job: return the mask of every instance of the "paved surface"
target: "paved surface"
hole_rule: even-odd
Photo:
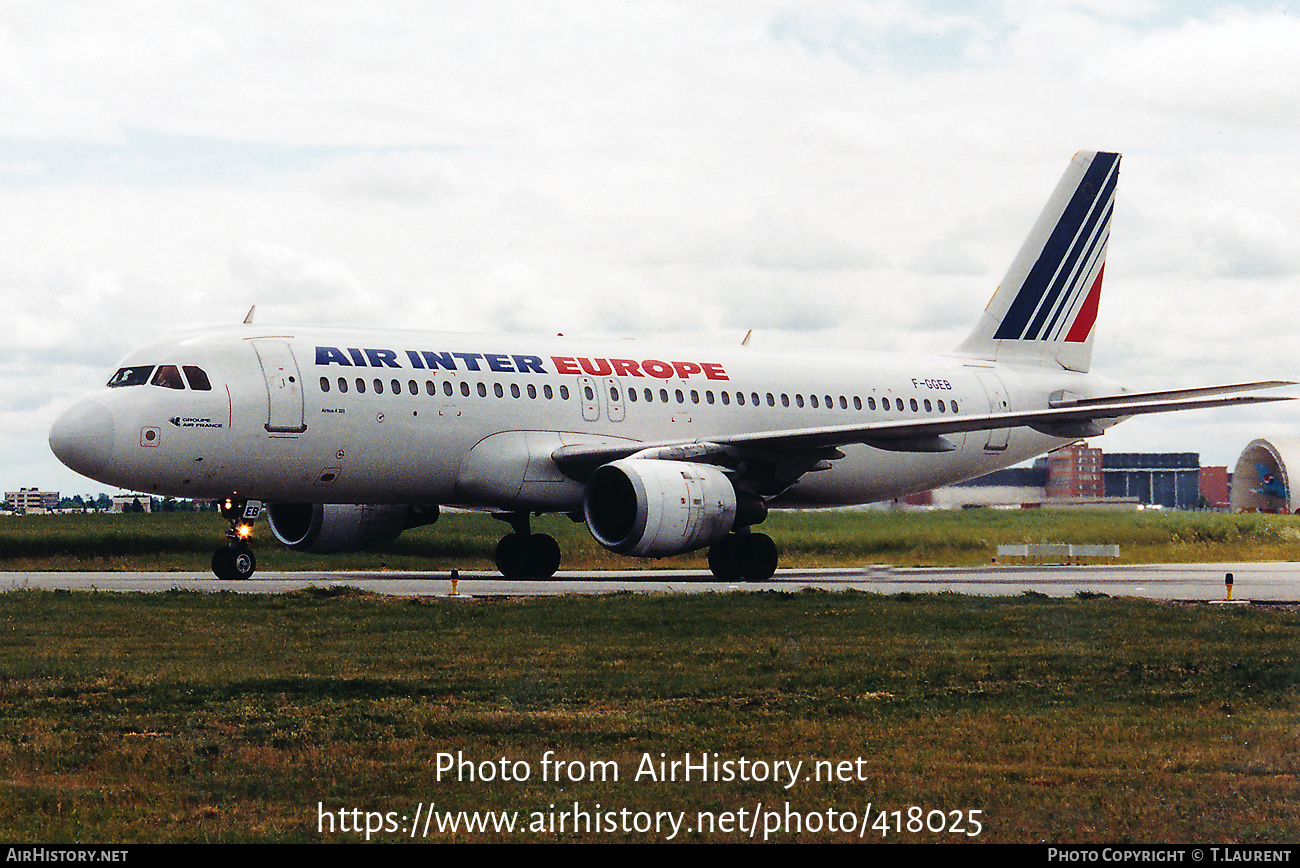
[[[1163,599],[1212,601],[1225,599],[1224,573],[1234,575],[1233,599],[1263,602],[1300,602],[1300,563],[1119,566],[997,566],[974,568],[903,568],[883,566],[847,569],[783,569],[768,583],[718,582],[708,572],[679,570],[585,572],[562,572],[549,580],[507,580],[491,572],[461,572],[458,589],[461,596],[587,594],[627,591],[642,593],[692,593],[740,590],[794,592],[809,587],[831,591],[849,589],[890,594],[904,591],[926,593],[949,591],[967,594],[1016,595],[1030,590],[1061,598],[1085,591]],[[448,572],[264,572],[245,582],[221,582],[208,573],[100,573],[0,573],[0,590],[24,588],[157,592],[175,588],[208,591],[226,590],[247,593],[276,593],[312,586],[349,585],[390,595],[447,596],[451,590]]]

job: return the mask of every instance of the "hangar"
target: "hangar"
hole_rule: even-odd
[[[1294,501],[1288,468],[1293,468],[1300,475],[1300,438],[1261,438],[1250,442],[1237,460],[1232,479],[1230,502],[1232,512],[1249,511],[1290,513],[1298,511]]]

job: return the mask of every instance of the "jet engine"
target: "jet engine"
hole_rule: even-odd
[[[716,466],[668,460],[627,458],[597,468],[589,478],[584,497],[584,515],[590,533],[603,546],[621,554],[646,557],[671,556],[711,545],[725,538],[737,523],[738,499],[736,489],[726,475]]]
[[[433,523],[439,514],[437,505],[413,506],[402,504],[271,504],[266,509],[268,523],[276,539],[292,549],[316,553],[349,552],[359,551],[393,541],[404,530]]]

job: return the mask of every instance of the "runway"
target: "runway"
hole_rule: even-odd
[[[493,572],[460,572],[457,583],[457,597],[632,593],[696,593],[741,591],[797,592],[809,588],[832,591],[853,590],[883,594],[949,592],[1009,597],[1031,591],[1055,597],[1073,596],[1080,591],[1167,600],[1212,601],[1226,599],[1225,574],[1233,574],[1232,600],[1266,603],[1300,602],[1300,563],[1257,563],[1118,566],[997,566],[966,568],[910,568],[885,566],[839,569],[782,569],[772,580],[760,583],[720,582],[704,570],[565,571],[548,580],[508,580]],[[220,581],[209,573],[159,572],[12,572],[0,574],[0,591],[27,588],[143,592],[160,592],[174,589],[252,593],[279,593],[308,587],[348,585],[386,595],[448,597],[452,591],[449,572],[358,571],[263,572],[244,582]]]

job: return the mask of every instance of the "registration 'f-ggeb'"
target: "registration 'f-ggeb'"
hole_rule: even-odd
[[[275,537],[292,548],[318,552],[357,550],[391,541],[405,529],[435,521],[441,504],[492,511],[512,526],[497,548],[496,563],[506,576],[551,576],[562,558],[554,538],[530,531],[530,515],[561,512],[583,521],[602,546],[635,557],[664,557],[709,547],[709,566],[719,578],[768,579],[779,559],[771,538],[754,530],[772,508],[845,505],[893,498],[984,474],[1091,435],[1130,415],[1280,399],[1230,394],[1280,384],[1276,381],[1133,394],[1089,371],[1120,157],[1116,153],[1082,152],[1075,156],[971,335],[950,354],[928,356],[733,347],[705,348],[638,342],[244,325],[204,330],[131,352],[103,388],[74,405],[52,427],[50,445],[64,464],[96,480],[152,494],[220,500],[232,527],[212,564],[222,578],[247,578],[255,567],[245,536],[262,503]]]

